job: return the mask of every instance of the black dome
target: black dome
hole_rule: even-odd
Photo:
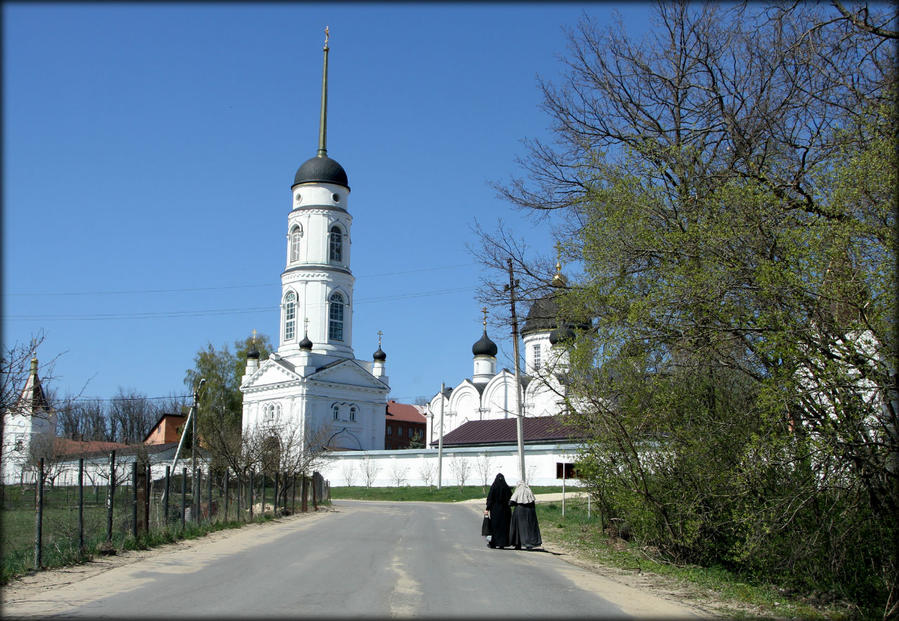
[[[300,341],[299,346],[302,349],[307,351],[312,349],[313,345],[312,341],[308,337],[308,335],[304,335],[304,338]]]
[[[483,355],[495,357],[498,351],[495,343],[489,339],[485,330],[482,336],[472,347],[472,352],[474,356]]]
[[[560,313],[558,291],[552,292],[534,301],[528,313],[521,332],[523,335],[529,333],[555,331],[559,326],[558,317]],[[569,338],[564,332],[574,329],[588,330],[591,325],[589,321],[576,321],[574,322],[564,322],[563,328],[557,336],[557,341]],[[550,338],[552,343],[552,334]]]
[[[560,342],[568,342],[574,340],[575,334],[572,328],[568,325],[563,327],[557,328],[550,333],[549,340],[552,346]]]
[[[256,347],[254,342],[248,351],[247,356],[248,359],[259,359],[260,354]]]
[[[386,360],[387,356],[385,352],[383,352],[379,345],[378,349],[373,355],[373,360],[382,362]]]
[[[308,183],[312,182],[319,183],[327,183],[339,185],[349,189],[347,174],[341,165],[336,161],[326,156],[316,156],[308,160],[300,166],[295,175],[294,184]]]

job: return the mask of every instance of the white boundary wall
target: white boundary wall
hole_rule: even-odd
[[[355,486],[390,487],[427,485],[426,472],[430,469],[433,473],[431,484],[437,486],[438,452],[436,448],[422,449],[354,451],[331,452],[326,454],[326,460],[317,468],[332,487]],[[458,485],[462,471],[466,471],[465,485],[483,485],[485,481],[484,473],[486,469],[486,484],[491,485],[497,473],[501,472],[510,486],[515,486],[520,480],[517,446],[444,447],[442,458],[442,486]],[[556,478],[556,463],[574,463],[578,455],[579,444],[545,444],[525,446],[525,469],[529,485],[562,485],[562,480]],[[571,485],[578,486],[581,482],[570,478]]]

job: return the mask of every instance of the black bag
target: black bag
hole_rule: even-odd
[[[482,536],[488,536],[492,535],[492,527],[490,517],[485,515],[482,522],[481,533]]]

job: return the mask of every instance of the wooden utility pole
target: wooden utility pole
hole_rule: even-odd
[[[511,257],[507,260],[509,275],[509,284],[505,286],[505,290],[509,292],[510,296],[514,365],[516,410],[517,422],[517,439],[520,468],[520,482],[526,482],[525,463],[523,444],[523,419],[522,408],[519,353],[518,330],[515,302],[515,288],[520,283],[514,277]]]

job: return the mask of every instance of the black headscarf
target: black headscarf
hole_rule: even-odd
[[[506,482],[504,477],[500,472],[496,477],[488,493],[487,500],[487,504],[488,508],[495,504],[506,506],[512,495],[512,491]]]

